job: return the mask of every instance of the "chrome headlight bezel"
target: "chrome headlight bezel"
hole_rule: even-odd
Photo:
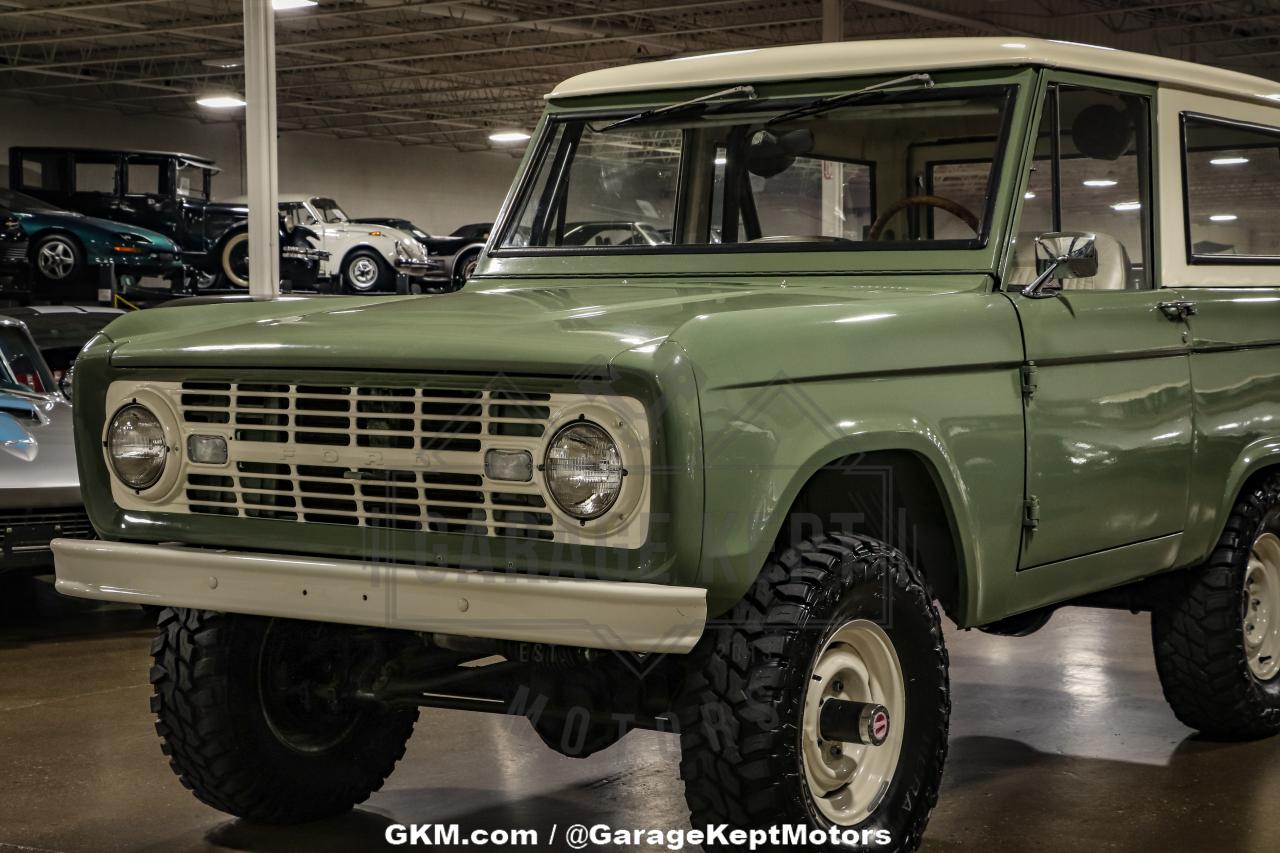
[[[137,492],[143,492],[153,487],[162,479],[169,464],[169,441],[160,418],[147,405],[134,401],[121,406],[112,416],[107,425],[104,445],[108,462],[114,476],[125,486]],[[118,451],[127,420],[132,420],[136,431],[147,430],[150,434],[146,442],[155,454],[149,461],[141,476],[132,477],[121,469],[126,457]]]
[[[111,413],[102,426],[101,440],[104,463],[111,475],[110,482],[118,504],[128,495],[130,502],[140,499],[148,504],[168,500],[180,485],[180,475],[184,466],[182,457],[184,445],[181,439],[178,416],[164,395],[154,388],[145,384],[134,386],[129,394],[108,393],[107,410]],[[112,456],[111,440],[113,427],[122,413],[131,406],[138,406],[149,412],[159,424],[164,436],[164,461],[156,478],[145,484],[128,482],[119,472]]]
[[[624,489],[627,472],[618,443],[606,428],[594,422],[581,418],[560,427],[547,443],[543,456],[543,467],[548,495],[560,510],[580,522],[595,520],[607,514],[616,504]],[[616,466],[616,486],[594,489],[595,493],[601,496],[599,505],[585,511],[576,510],[574,505],[562,499],[556,473],[557,464],[552,455],[565,439],[573,432],[585,433],[598,440],[602,439],[606,446],[603,456],[601,463]]]
[[[572,404],[554,412],[549,420],[537,461],[535,478],[545,498],[548,509],[579,536],[594,540],[604,537],[623,536],[637,524],[644,526],[640,514],[641,506],[648,502],[648,429],[643,408],[640,404],[615,406],[601,399]],[[560,503],[551,482],[552,470],[547,464],[549,454],[559,438],[569,429],[580,424],[589,424],[604,433],[616,448],[624,471],[619,492],[607,505],[586,516],[574,512]]]

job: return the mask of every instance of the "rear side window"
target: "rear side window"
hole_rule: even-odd
[[[1280,130],[1184,113],[1182,119],[1184,161],[1186,231],[1188,263],[1280,263],[1280,222],[1276,200],[1280,195]]]
[[[127,167],[127,186],[129,194],[145,194],[156,195],[161,193],[161,165],[153,162],[128,162]]]
[[[75,192],[85,192],[114,194],[115,188],[116,166],[114,162],[99,162],[78,160],[75,165]]]

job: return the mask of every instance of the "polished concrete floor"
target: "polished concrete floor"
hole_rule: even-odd
[[[669,736],[640,732],[584,762],[563,758],[545,749],[524,720],[446,711],[425,711],[405,758],[384,789],[349,816],[305,827],[268,829],[244,824],[198,804],[171,775],[158,747],[147,706],[149,624],[139,610],[64,600],[42,587],[31,607],[5,617],[0,639],[0,850],[41,851],[365,851],[383,848],[386,825],[399,822],[456,823],[467,829],[603,823],[660,828],[688,826],[677,773],[677,745]],[[1027,639],[1003,639],[972,632],[950,634],[955,709],[944,791],[922,850],[938,853],[1009,851],[1208,851],[1272,853],[1280,848],[1280,741],[1230,745],[1201,742],[1171,716],[1160,695],[1152,664],[1146,617],[1111,612],[1064,611],[1042,632]]]

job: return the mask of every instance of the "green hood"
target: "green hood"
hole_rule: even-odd
[[[111,362],[119,367],[276,367],[336,369],[441,370],[494,370],[545,375],[577,375],[589,364],[604,365],[626,350],[660,343],[689,321],[732,312],[842,305],[969,289],[974,285],[922,289],[889,288],[885,283],[850,284],[847,279],[838,286],[719,282],[689,284],[668,281],[615,284],[582,281],[527,284],[511,287],[475,285],[458,293],[423,296],[293,300],[174,308],[129,315],[111,324],[105,331],[117,344]]]

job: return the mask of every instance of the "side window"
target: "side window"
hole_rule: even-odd
[[[1189,262],[1230,263],[1234,260],[1244,262],[1264,258],[1280,263],[1280,223],[1276,216],[1276,200],[1280,193],[1280,129],[1265,128],[1183,114],[1184,171],[1186,184],[1186,224]]]
[[[84,193],[96,193],[115,194],[116,163],[112,162],[105,162],[83,161],[78,160],[75,164],[75,181],[74,191]]]
[[[1052,87],[1045,107],[1033,166],[1024,200],[1015,264],[1019,278],[1034,276],[1034,236],[1047,231],[1078,231],[1096,234],[1100,273],[1092,278],[1064,281],[1066,289],[1117,290],[1149,288],[1150,222],[1150,147],[1149,100],[1144,97],[1076,87]]]
[[[127,191],[131,194],[137,194],[160,195],[161,166],[157,163],[131,161],[127,165]]]

